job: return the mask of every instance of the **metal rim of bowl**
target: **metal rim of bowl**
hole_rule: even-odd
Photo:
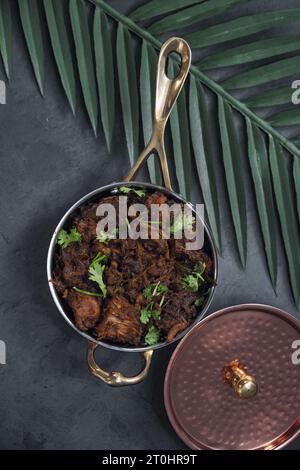
[[[99,340],[85,332],[81,331],[74,323],[66,312],[51,280],[52,276],[52,264],[55,251],[57,235],[73,212],[90,199],[100,194],[125,185],[127,186],[142,187],[160,191],[186,204],[195,211],[194,206],[188,202],[180,195],[162,186],[136,181],[130,182],[116,182],[96,189],[85,195],[69,208],[61,219],[53,233],[48,250],[47,261],[47,277],[50,291],[53,299],[59,311],[68,324],[78,333],[86,339],[106,348],[120,351],[131,352],[143,352],[158,349],[171,344],[177,341],[190,332],[192,328],[202,320],[212,302],[217,283],[218,275],[218,263],[217,252],[213,238],[209,228],[206,223],[202,221],[205,231],[205,235],[208,239],[214,264],[214,283],[203,308],[199,312],[192,323],[184,330],[180,333],[170,342],[161,342],[155,345],[142,347],[129,347],[113,344]]]

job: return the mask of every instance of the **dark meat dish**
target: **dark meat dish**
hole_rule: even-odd
[[[58,236],[53,269],[53,283],[69,314],[78,328],[103,341],[131,346],[148,346],[165,341],[170,342],[182,331],[188,327],[205,304],[214,281],[214,267],[210,252],[204,248],[200,250],[186,250],[187,240],[174,237],[176,221],[174,215],[170,218],[171,234],[168,239],[164,239],[161,218],[157,223],[159,239],[120,239],[120,225],[114,232],[96,231],[98,222],[104,218],[95,214],[100,203],[111,203],[119,212],[119,196],[126,194],[128,207],[135,203],[143,204],[148,208],[153,204],[166,204],[170,206],[178,201],[160,192],[127,186],[117,188],[106,197],[93,198],[92,202],[87,202],[72,214]],[[151,232],[151,224],[156,224],[146,219],[147,234]],[[135,218],[128,216],[127,225]],[[190,222],[194,227],[195,221],[193,217]]]

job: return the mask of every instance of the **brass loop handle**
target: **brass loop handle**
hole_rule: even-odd
[[[222,371],[223,381],[231,386],[238,397],[246,399],[254,397],[258,391],[258,385],[256,379],[252,375],[248,374],[247,370],[247,366],[239,361],[239,359],[234,359],[231,363],[225,366]]]
[[[88,345],[88,355],[87,357],[89,370],[94,376],[100,379],[107,384],[111,386],[121,386],[137,384],[146,378],[150,367],[153,354],[153,350],[149,350],[144,352],[144,356],[145,364],[143,369],[138,375],[131,377],[125,377],[122,373],[118,372],[107,372],[100,368],[96,362],[94,355],[96,350],[99,345],[89,340]]]
[[[124,180],[131,181],[135,176],[143,162],[154,152],[159,158],[165,188],[172,190],[164,143],[164,135],[165,127],[171,111],[182,88],[189,70],[191,61],[191,51],[187,42],[180,38],[173,37],[166,41],[162,47],[159,55],[156,84],[156,95],[152,135],[149,142]],[[168,78],[165,71],[166,67],[166,63],[168,55],[173,52],[177,52],[181,58],[181,67],[177,76],[172,79]]]

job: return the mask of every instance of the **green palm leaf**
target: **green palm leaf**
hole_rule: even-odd
[[[296,158],[294,158],[293,163],[293,172],[295,187],[297,199],[298,216],[299,222],[300,220],[300,160]]]
[[[290,76],[297,73],[299,71],[300,63],[299,57],[290,57],[292,58],[283,59],[273,63],[256,68],[246,72],[241,73],[230,78],[224,81],[222,84],[224,87],[231,90],[239,88],[246,88],[259,85],[265,84],[275,80]]]
[[[276,216],[273,198],[273,194],[271,176],[268,158],[268,153],[264,138],[260,130],[247,119],[248,149],[249,160],[254,184],[258,212],[264,243],[266,255],[271,281],[274,288],[275,288],[277,276],[277,255],[276,232]]]
[[[169,31],[173,31],[186,26],[191,25],[200,21],[206,18],[219,14],[228,8],[233,6],[239,3],[243,3],[249,0],[210,0],[199,5],[195,5],[191,7],[184,10],[184,12],[180,11],[174,14],[160,20],[151,25],[148,29],[152,34],[158,34],[165,33]]]
[[[139,106],[137,80],[136,66],[131,37],[129,31],[119,22],[117,34],[117,58],[119,81],[120,93],[124,125],[129,156],[132,165],[139,154]]]
[[[245,104],[250,107],[269,107],[289,103],[291,102],[292,92],[291,87],[284,87],[267,91],[262,92],[254,95],[245,100]]]
[[[295,137],[292,139],[294,144],[297,146],[300,146],[300,137],[298,136],[299,137]]]
[[[180,192],[185,198],[190,199],[191,185],[191,151],[189,129],[189,125],[187,116],[188,114],[186,102],[185,92],[183,88],[171,112],[170,119],[170,123],[172,136],[173,152],[175,163],[176,173]],[[168,66],[168,77],[175,77],[178,72],[179,66],[170,59]]]
[[[275,126],[290,126],[300,124],[300,111],[299,107],[295,106],[294,109],[292,109],[282,112],[278,113],[274,115],[270,118],[271,123]]]
[[[277,264],[272,236],[272,222],[276,225],[276,216],[272,217],[272,194],[263,133],[271,136],[274,148],[270,145],[270,167],[285,249],[287,256],[292,290],[295,300],[300,286],[296,287],[298,255],[293,243],[299,244],[298,219],[295,201],[299,202],[300,137],[287,138],[277,130],[277,126],[299,124],[299,113],[296,107],[290,111],[269,112],[267,119],[253,112],[249,107],[268,107],[290,103],[293,90],[286,86],[278,87],[274,81],[299,72],[298,57],[281,58],[270,64],[257,66],[255,62],[298,50],[300,38],[292,36],[276,38],[271,28],[290,22],[294,25],[300,18],[300,8],[256,14],[250,5],[248,15],[227,21],[216,14],[245,0],[199,0],[147,1],[127,18],[104,0],[70,0],[69,10],[80,81],[86,107],[95,133],[98,121],[99,96],[102,123],[108,148],[112,141],[114,122],[114,103],[115,97],[113,56],[114,46],[106,14],[117,23],[117,65],[123,121],[130,159],[132,163],[139,152],[140,98],[144,140],[148,140],[151,131],[156,67],[156,49],[160,49],[161,43],[146,29],[134,23],[133,19],[157,21],[149,28],[154,32],[171,30],[193,24],[194,32],[186,36],[192,47],[205,47],[215,45],[214,50],[201,60],[200,66],[191,66],[189,117],[185,94],[181,93],[178,102],[171,115],[171,127],[177,180],[182,194],[187,195],[193,180],[192,168],[194,159],[202,192],[217,245],[221,245],[219,211],[209,128],[215,116],[207,106],[204,87],[210,89],[219,100],[219,118],[225,175],[231,213],[241,261],[245,266],[247,251],[246,187],[242,170],[238,134],[234,124],[233,109],[247,120],[249,160],[271,281],[275,284]],[[71,106],[75,109],[76,98],[74,73],[71,55],[73,48],[68,38],[61,2],[57,0],[44,0],[45,12],[53,51],[60,77]],[[21,20],[30,57],[41,93],[44,81],[44,55],[40,20],[37,0],[19,0]],[[10,76],[11,47],[10,32],[10,14],[7,0],[0,1],[0,50],[6,72]],[[248,72],[238,72],[221,84],[202,72],[203,70],[248,64]],[[249,98],[241,100],[226,90],[270,83],[273,90],[253,92]],[[143,39],[139,91],[135,60],[136,48],[132,33]],[[90,30],[89,11],[84,7],[91,3],[100,8],[95,11],[94,22],[93,49]],[[282,155],[281,147],[287,149],[294,160],[293,169],[287,160],[279,161]],[[157,165],[151,160],[148,165],[152,181],[158,181]],[[196,23],[206,17],[211,19],[212,26],[196,30]],[[269,30],[269,39],[249,40],[250,35]],[[288,228],[284,229],[284,211],[286,205],[292,212],[292,222],[287,211]],[[229,42],[245,38],[246,44],[231,46]],[[285,196],[283,189],[287,184],[289,194]],[[166,17],[154,20],[162,14]],[[278,160],[274,163],[274,153]]]
[[[98,109],[97,102],[98,101],[96,84],[95,71],[90,34],[84,2],[81,0],[70,0],[69,4],[71,23],[75,45],[77,62],[81,86],[85,104],[94,133],[97,134]]]
[[[190,5],[204,2],[206,0],[174,0],[170,1],[164,0],[165,1],[159,0],[152,0],[133,11],[130,16],[134,21],[139,21],[148,19],[180,9],[186,7]]]
[[[198,31],[186,35],[185,38],[189,43],[191,47],[204,47],[229,41],[230,40],[238,39],[267,29],[286,22],[294,21],[300,18],[300,9],[292,9],[288,10],[260,13],[255,15],[245,16]]]
[[[144,141],[145,146],[149,142],[152,132],[153,120],[154,102],[156,91],[156,71],[158,59],[154,49],[150,47],[146,41],[143,41],[142,47],[141,58],[140,81],[140,88],[141,110],[143,127]],[[158,162],[156,156],[150,156],[147,161],[150,178],[152,183],[161,184],[161,176]]]
[[[101,118],[104,132],[108,149],[110,151],[115,121],[115,92],[113,84],[114,84],[114,71],[112,45],[112,41],[110,33],[108,19],[104,12],[97,7],[95,10],[94,19],[94,28],[93,26],[94,36],[95,57],[96,65],[96,72],[98,84],[98,91],[100,102]]]
[[[189,106],[191,134],[192,142],[199,179],[206,208],[209,221],[218,251],[221,252],[221,239],[220,220],[215,173],[212,162],[212,143],[209,137],[209,113],[205,98],[205,94],[202,85],[196,81],[191,75],[190,82]]]
[[[288,37],[286,38],[278,37],[273,39],[264,39],[247,44],[209,55],[209,56],[201,60],[198,65],[203,70],[236,65],[243,64],[267,58],[271,58],[284,53],[299,50],[300,48],[300,38],[296,37]]]
[[[294,207],[293,195],[291,187],[289,174],[288,170],[287,161],[283,154],[282,148],[274,140],[270,135],[270,164],[273,181],[273,185],[274,189],[284,245],[287,259],[292,290],[295,302],[298,306],[300,283],[299,285],[300,273],[300,248],[298,226],[296,214]]]
[[[5,71],[7,77],[9,80],[11,76],[12,66],[12,24],[10,4],[9,0],[3,0],[0,4],[0,51],[2,58]]]
[[[28,50],[31,60],[34,72],[38,85],[41,94],[44,95],[44,53],[40,17],[38,9],[38,0],[18,0],[21,21],[26,42]]]
[[[76,108],[76,89],[73,64],[69,38],[68,36],[64,18],[64,14],[63,3],[59,0],[44,0],[44,6],[51,42],[54,55],[58,69],[62,84],[72,110],[73,114],[75,114]]]
[[[235,130],[232,108],[220,97],[218,98],[219,110],[219,120],[223,153],[223,160],[230,206],[236,237],[238,249],[242,266],[245,267],[247,254],[247,226],[246,203],[241,164],[241,159],[236,129]]]

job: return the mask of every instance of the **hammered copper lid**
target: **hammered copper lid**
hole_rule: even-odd
[[[292,346],[295,341],[300,339],[300,322],[287,313],[273,307],[252,304],[232,307],[216,312],[203,320],[184,338],[173,353],[166,375],[164,392],[166,409],[172,425],[182,440],[192,449],[248,450],[253,449],[273,449],[283,447],[300,432],[300,365],[293,364],[292,357],[293,351]]]

